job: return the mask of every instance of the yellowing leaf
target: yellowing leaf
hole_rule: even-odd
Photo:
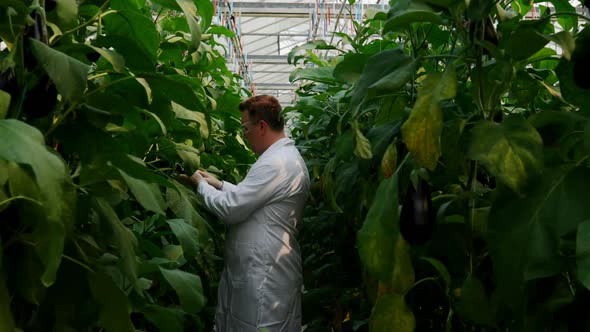
[[[365,159],[371,159],[373,156],[371,149],[371,145],[369,140],[365,137],[358,127],[356,120],[353,124],[355,135],[355,147],[354,154],[360,158]]]
[[[381,164],[381,169],[383,173],[385,178],[391,177],[394,173],[396,169],[397,165],[397,150],[395,142],[392,142],[388,147],[385,152]]]
[[[172,104],[172,109],[175,114],[177,118],[197,122],[199,125],[199,129],[202,137],[206,139],[209,135],[209,129],[205,114],[200,112],[190,110],[178,104],[173,101]]]
[[[500,124],[484,121],[477,124],[472,130],[472,137],[468,153],[471,159],[480,161],[483,166],[493,175],[512,189],[518,192],[527,182],[530,178],[539,172],[542,167],[542,138],[533,126],[520,116],[509,116]]]
[[[398,185],[398,175],[381,181],[362,227],[357,236],[357,244],[362,264],[370,275],[380,280],[387,292],[393,292],[399,294],[405,293],[414,283],[414,273],[409,254],[409,246],[402,237],[399,230]]]
[[[4,119],[9,109],[11,100],[11,95],[8,93],[2,90],[0,90],[0,119]]]
[[[444,73],[436,73],[428,75],[418,93],[418,97],[413,109],[408,119],[402,126],[402,137],[408,149],[412,154],[415,160],[419,166],[434,170],[441,155],[441,144],[440,140],[442,128],[442,115],[439,103],[443,100],[453,98],[456,93],[457,85],[454,66],[449,66]]]
[[[372,312],[369,325],[371,332],[389,332],[393,331],[400,332],[410,332],[414,331],[416,323],[413,313],[407,306],[403,295],[395,294],[381,296],[379,297]]]

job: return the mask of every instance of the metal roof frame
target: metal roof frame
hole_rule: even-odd
[[[243,86],[255,94],[274,94],[284,106],[292,105],[296,98],[294,91],[299,85],[289,82],[289,75],[296,67],[288,63],[287,56],[292,48],[315,39],[331,39],[334,31],[352,31],[352,20],[362,21],[367,10],[372,9],[387,11],[388,7],[385,0],[372,0],[358,1],[350,6],[347,0],[338,1],[312,0],[291,0],[291,2],[283,2],[276,0],[259,1],[255,0],[244,0],[238,1],[221,0],[213,1],[216,9],[216,24],[226,26],[235,33],[236,39],[226,41],[229,52],[226,56],[228,67],[244,77]],[[341,40],[336,37],[333,42]]]

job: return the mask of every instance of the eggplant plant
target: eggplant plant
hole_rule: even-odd
[[[289,56],[290,63],[307,65],[292,72],[291,81],[300,83],[295,111],[301,112],[295,134],[312,174],[312,205],[308,209],[302,233],[306,272],[304,308],[310,308],[305,319],[310,331],[324,331],[327,325],[335,331],[548,331],[589,330],[590,276],[588,249],[590,245],[590,212],[585,185],[590,179],[590,103],[587,77],[589,18],[577,12],[568,1],[552,0],[552,9],[540,4],[540,17],[528,18],[534,2],[520,1],[391,0],[389,12],[379,12],[361,22],[354,22],[356,35],[337,33],[335,45],[321,39],[294,49]]]
[[[240,124],[237,105],[247,93],[240,86],[239,77],[228,70],[215,42],[219,36],[234,37],[232,32],[220,26],[212,26],[213,5],[210,1],[46,0],[5,0],[0,3],[0,40],[4,48],[0,53],[0,331],[157,331],[211,330],[219,275],[223,226],[203,209],[193,193],[175,180],[173,165],[180,163],[188,172],[203,168],[233,181],[240,180],[253,157],[236,134]]]

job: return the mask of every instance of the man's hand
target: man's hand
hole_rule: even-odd
[[[188,175],[184,174],[180,174],[178,179],[179,181],[196,189],[197,188],[200,181],[204,180],[203,176],[198,171],[193,174],[193,175],[189,177]]]
[[[202,178],[203,179],[207,181],[210,185],[219,190],[221,189],[223,183],[212,175],[205,171],[200,171],[200,170],[195,173],[199,173],[199,174]]]

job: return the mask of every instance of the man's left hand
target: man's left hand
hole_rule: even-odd
[[[189,177],[188,175],[183,174],[179,175],[179,180],[185,184],[189,185],[194,188],[196,189],[198,186],[199,182],[203,180],[203,178],[201,174],[197,171],[193,175]]]

